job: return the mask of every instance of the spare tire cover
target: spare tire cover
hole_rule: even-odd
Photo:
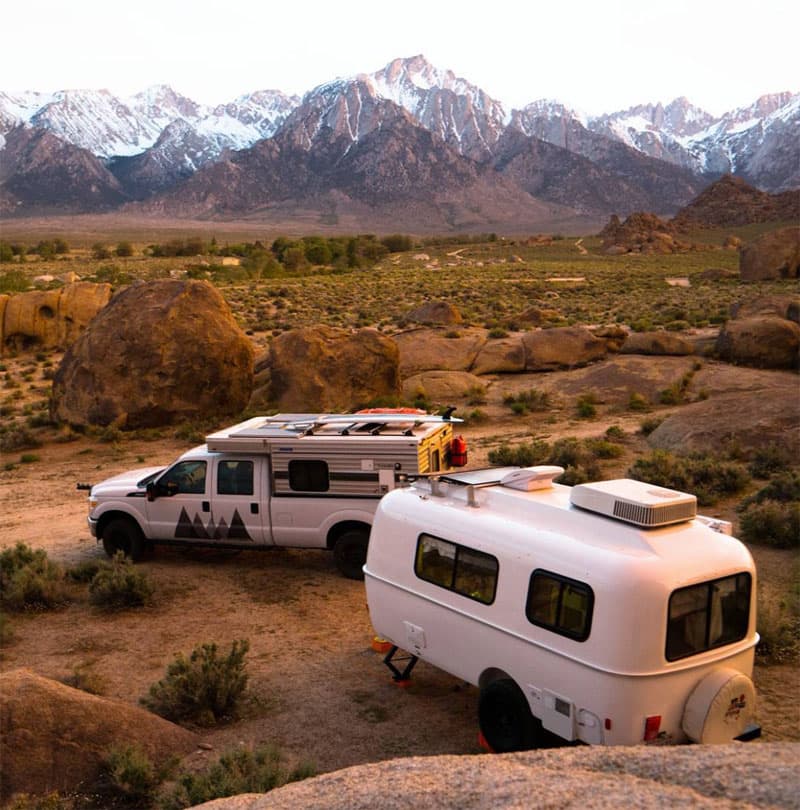
[[[689,738],[698,743],[728,743],[741,734],[754,719],[756,699],[754,686],[750,678],[738,671],[728,668],[718,668],[707,674],[697,685],[689,697],[685,706],[682,722],[682,728]]]

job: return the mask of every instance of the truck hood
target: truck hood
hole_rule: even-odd
[[[160,472],[166,468],[162,467],[150,467],[131,470],[105,480],[92,486],[90,498],[101,498],[116,495],[126,495],[131,492],[144,492],[144,486],[137,486],[143,480]]]

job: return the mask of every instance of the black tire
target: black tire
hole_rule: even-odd
[[[102,536],[103,547],[108,557],[113,557],[117,551],[121,551],[133,561],[138,561],[142,556],[144,548],[144,539],[138,526],[131,519],[119,518],[111,520],[105,527]]]
[[[364,576],[362,569],[366,561],[369,534],[364,530],[355,529],[344,532],[337,540],[333,550],[335,563],[341,574],[349,579],[363,580]]]
[[[491,683],[481,690],[478,707],[479,725],[484,738],[493,751],[500,753],[525,750],[536,746],[541,725],[532,715],[526,698],[512,679],[500,679]]]

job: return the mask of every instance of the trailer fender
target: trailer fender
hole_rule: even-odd
[[[754,719],[756,702],[755,689],[751,679],[739,671],[725,667],[715,669],[702,678],[690,695],[685,705],[682,721],[682,728],[690,739],[698,743],[730,743],[743,732]]]

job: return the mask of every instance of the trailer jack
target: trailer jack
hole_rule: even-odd
[[[383,663],[391,670],[393,679],[398,685],[406,685],[410,680],[411,673],[418,660],[417,656],[409,654],[405,657],[398,658],[398,663],[405,662],[405,666],[401,671],[395,663],[394,660],[395,655],[398,651],[398,647],[394,644],[384,658]]]

